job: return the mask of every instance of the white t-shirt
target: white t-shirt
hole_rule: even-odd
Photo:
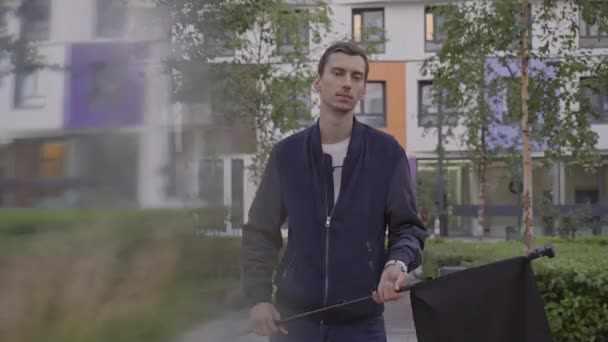
[[[334,203],[336,202],[338,197],[340,188],[342,171],[343,163],[347,153],[350,138],[337,143],[333,144],[322,144],[323,152],[331,155],[332,157],[333,176],[334,182]]]

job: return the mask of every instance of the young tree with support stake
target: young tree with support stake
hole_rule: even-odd
[[[519,133],[511,143],[522,150],[524,240],[527,252],[533,247],[533,219],[532,148],[534,144],[545,149],[545,156],[551,159],[572,159],[588,169],[596,167],[599,155],[595,146],[599,135],[591,127],[590,114],[598,117],[598,109],[589,100],[589,94],[608,90],[608,56],[586,48],[579,48],[580,18],[593,25],[598,39],[608,31],[608,3],[586,0],[543,1],[515,0],[494,0],[490,1],[468,1],[436,7],[436,13],[446,19],[442,29],[447,35],[442,48],[430,65],[429,72],[438,80],[435,87],[453,92],[456,104],[466,112],[465,127],[470,138],[467,142],[472,149],[481,152],[482,160],[486,159],[487,133],[493,131],[491,123],[496,118],[495,105],[480,111],[491,102],[492,96],[514,88],[520,92],[508,100],[510,110],[504,114],[519,122]],[[581,82],[581,77],[593,76],[593,82]]]
[[[197,64],[210,71],[202,81],[206,83],[217,82],[215,97],[217,102],[225,104],[222,109],[228,119],[245,123],[255,131],[257,136],[257,145],[251,169],[255,183],[259,181],[271,147],[282,137],[312,121],[311,109],[314,105],[311,94],[313,80],[316,74],[316,62],[311,59],[323,49],[320,43],[329,39],[338,41],[353,40],[364,46],[370,55],[376,52],[379,45],[385,42],[383,30],[368,28],[355,37],[345,37],[333,31],[330,6],[325,0],[238,0],[232,1],[218,0],[155,0],[161,5],[169,9],[172,18],[173,58],[168,62],[171,67],[185,61],[188,65]],[[233,55],[218,64],[227,67],[219,69],[214,67],[218,57],[225,57],[224,51],[234,51]]]
[[[201,82],[216,82],[215,101],[221,104],[223,113],[230,119],[245,123],[255,131],[257,136],[257,146],[251,169],[255,183],[259,181],[271,147],[285,134],[310,121],[312,101],[309,96],[315,72],[314,65],[309,57],[312,50],[309,43],[317,44],[330,33],[329,7],[324,1],[304,2],[296,7],[287,0],[255,0],[220,1],[216,0],[197,1],[187,0],[175,1],[159,0],[161,4],[169,8],[173,19],[172,32],[175,47],[173,65],[178,65],[180,61],[187,61],[190,65],[198,63],[209,72]],[[215,58],[225,56],[224,51],[234,51],[231,57],[219,64],[222,68],[215,67]]]

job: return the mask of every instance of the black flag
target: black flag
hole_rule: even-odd
[[[522,256],[507,259],[481,266],[467,269],[439,277],[433,280],[419,283],[411,287],[410,295],[418,342],[447,342],[451,341],[474,342],[553,342],[550,331],[543,300],[537,287],[530,258]]]

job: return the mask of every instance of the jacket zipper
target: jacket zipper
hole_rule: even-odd
[[[325,282],[324,301],[324,305],[327,305],[328,292],[329,284],[328,260],[329,248],[329,231],[331,220],[331,215],[327,215],[325,227],[326,233],[325,254]]]
[[[343,194],[342,184],[339,185],[339,191],[338,196],[335,202],[331,212],[329,212],[327,198],[327,183],[325,177],[325,159],[323,155],[322,160],[322,169],[323,171],[322,176],[324,192],[323,196],[325,204],[326,217],[325,226],[326,235],[325,252],[325,278],[324,301],[324,305],[327,306],[328,295],[329,287],[329,243],[331,219],[338,203]],[[341,183],[345,179],[341,176]],[[346,162],[346,157],[343,164],[343,166]],[[323,319],[320,324],[324,324]],[[331,176],[333,177],[333,171]],[[344,170],[342,172],[344,175]]]
[[[296,258],[296,254],[294,252],[294,256],[291,259],[289,263],[285,269],[282,275],[281,280],[282,281],[284,280],[289,270],[290,270],[294,263]]]
[[[329,212],[327,198],[327,185],[325,179],[324,171],[323,170],[323,175],[324,198],[326,214],[325,229],[326,233],[325,250],[325,277],[324,300],[324,305],[328,305],[327,304],[329,285],[329,246],[330,228],[332,216],[334,212],[338,201],[340,197],[339,193],[338,198],[335,202],[331,212]],[[323,160],[323,169],[325,171],[324,161],[324,157]],[[333,172],[332,175],[333,178]]]

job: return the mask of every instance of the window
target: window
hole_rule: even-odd
[[[442,124],[446,126],[456,126],[458,121],[458,111],[445,104],[445,103],[449,97],[444,95],[440,98],[435,92],[433,88],[433,81],[419,81],[419,103],[418,126],[421,127],[434,127],[438,125],[440,116],[442,119]],[[440,99],[442,103],[438,103],[437,99]]]
[[[353,39],[355,43],[357,43],[365,48],[370,52],[378,52],[382,53],[385,51],[384,36],[384,9],[353,9]]]
[[[28,40],[48,40],[50,37],[50,0],[27,0],[23,3],[22,14],[21,31],[22,37]]]
[[[9,34],[8,33],[8,28],[7,19],[9,10],[8,6],[4,5],[5,4],[0,4],[0,38],[4,37]]]
[[[608,84],[601,84],[595,77],[581,78],[581,89],[582,95],[587,101],[581,103],[581,110],[592,110],[599,114],[599,120],[589,113],[590,122],[608,122]]]
[[[114,64],[110,65],[104,62],[99,62],[91,64],[91,80],[90,105],[94,107],[103,107],[107,109],[113,104],[120,102],[120,98],[122,95],[122,88],[121,90],[123,72],[120,67],[120,64]]]
[[[532,13],[532,5],[528,4],[527,12],[528,22],[528,48],[531,49],[533,48],[533,36]],[[521,38],[520,40],[521,32],[519,28],[516,32],[516,36],[511,44],[508,48],[512,51],[518,51],[520,48],[520,44]],[[519,12],[515,18],[519,24],[518,27],[522,27],[523,13]]]
[[[223,160],[219,159],[201,159],[199,166],[199,198],[203,200],[206,205],[219,206],[223,206],[224,202],[223,200],[224,194],[224,175]]]
[[[237,35],[232,31],[229,32],[225,32],[223,37],[218,37],[210,40],[209,44],[212,51],[217,51],[217,57],[235,57],[235,44],[237,41]]]
[[[126,24],[126,17],[127,9],[124,0],[97,0],[97,13],[96,34],[98,37],[109,38],[113,38],[121,36],[124,32]]]
[[[244,221],[244,163],[242,159],[232,159],[231,170],[231,218],[232,228],[242,228]]]
[[[45,96],[43,95],[42,78],[42,74],[41,70],[31,67],[24,67],[22,68],[18,68],[15,74],[14,103],[16,108],[38,108],[44,106],[45,102]]]
[[[518,78],[512,79],[514,78],[504,78],[504,109],[501,121],[503,125],[519,125],[521,117],[521,80]],[[529,89],[532,90],[533,89],[533,85],[529,83]],[[531,77],[529,80],[532,81]]]
[[[313,106],[310,89],[294,83],[288,78],[284,78],[281,87],[285,90],[279,94],[281,101],[276,103],[276,109],[275,113],[281,118],[281,123],[284,125],[294,126],[298,128],[310,125],[312,119],[311,110]]]
[[[521,79],[518,75],[517,77],[502,77],[500,80],[501,82],[499,90],[503,92],[503,109],[501,121],[503,125],[514,126],[520,126],[522,116],[523,118],[522,109]],[[528,80],[528,94],[530,98],[537,98],[549,95],[551,89],[547,88],[547,83],[543,81],[543,77],[534,76],[530,76]],[[532,100],[529,104],[528,123],[532,125],[537,124],[540,114],[542,103]]]
[[[386,127],[386,97],[385,82],[374,81],[370,81],[367,85],[366,95],[355,108],[355,114],[358,120],[371,126],[376,127]]]
[[[131,36],[144,38],[145,39],[163,39],[170,36],[170,19],[169,14],[166,8],[152,4],[145,5],[144,3],[129,7],[130,18],[128,31]],[[121,19],[123,24],[127,23],[124,16]]]
[[[40,176],[44,178],[55,178],[62,177],[64,173],[65,151],[65,147],[64,143],[52,142],[42,144],[40,151],[41,164],[40,169]]]
[[[284,19],[287,18],[288,22],[283,22],[279,30],[279,36],[277,40],[279,45],[279,53],[290,53],[295,51],[297,46],[303,53],[307,53],[309,49],[309,26],[306,14],[301,10],[295,10],[295,18],[296,22],[295,26],[289,19],[292,19],[288,16],[283,16]]]
[[[39,156],[39,175],[41,178],[54,179],[65,177],[66,151],[66,147],[64,143],[60,142],[45,142],[40,145]],[[40,189],[35,191],[34,195],[40,199],[44,198],[59,197],[64,193],[61,187],[51,187]]]
[[[599,26],[597,22],[598,18],[596,18],[592,21],[588,23],[584,21],[581,14],[579,21],[579,29],[580,39],[579,43],[581,48],[604,48],[608,47],[608,32],[604,32],[600,35],[598,31]]]
[[[443,17],[433,14],[434,6],[426,6],[425,9],[425,51],[433,52],[440,50],[442,42],[446,39],[447,34],[445,32],[441,31],[441,27],[445,21]]]

